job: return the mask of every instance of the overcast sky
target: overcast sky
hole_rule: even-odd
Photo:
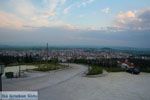
[[[83,45],[88,46],[118,46],[139,47],[150,48],[150,6],[150,0],[1,0],[0,3],[0,45],[23,45],[27,46],[38,45],[44,45],[48,42],[51,46],[59,46],[63,45],[68,46],[75,46],[79,45],[79,46]]]

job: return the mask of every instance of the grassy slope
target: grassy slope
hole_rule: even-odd
[[[55,70],[67,67],[67,66],[59,64],[48,63],[46,64],[39,64],[35,66],[37,66],[39,67],[34,69],[34,70],[39,71],[43,71],[44,72],[52,70]]]

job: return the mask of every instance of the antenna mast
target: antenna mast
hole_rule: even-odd
[[[46,45],[46,59],[48,62],[48,42]]]

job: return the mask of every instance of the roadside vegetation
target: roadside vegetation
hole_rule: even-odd
[[[104,73],[103,72],[103,71],[102,67],[96,66],[92,66],[88,68],[88,71],[87,75],[96,75]]]
[[[141,71],[143,72],[150,73],[150,67],[146,67],[148,68],[142,68]]]
[[[75,59],[68,61],[71,62],[79,64],[83,64],[95,66],[100,66],[105,70],[109,72],[122,72],[126,70],[124,70],[119,66],[118,65],[117,61],[122,61],[122,62],[126,59],[120,59],[114,58],[108,59],[102,58],[100,59],[94,59],[90,60],[84,59]],[[134,58],[130,57],[132,58],[128,58],[129,61],[135,64],[135,66],[139,68],[141,72],[143,72],[150,73],[150,59],[138,59]]]
[[[41,71],[44,72],[54,70],[65,68],[68,66],[62,65],[57,63],[57,64],[52,63],[48,63],[46,64],[41,64],[35,65],[38,67],[33,70],[37,71]]]
[[[104,69],[105,70],[108,72],[122,72],[126,70],[124,70],[120,67],[116,66],[118,67],[105,67],[94,65],[93,65],[88,68],[88,72],[87,75],[95,75],[102,74]]]
[[[104,69],[108,72],[122,72],[126,70],[124,70],[120,67],[116,66],[118,67],[107,67]]]
[[[58,69],[60,68],[56,65],[61,62],[59,60],[58,62],[58,57],[55,57],[50,60],[43,60],[39,58],[41,57],[36,56],[35,58],[33,55],[33,57],[30,55],[26,55],[25,57],[15,56],[17,57],[11,56],[9,56],[5,55],[7,56],[0,55],[0,62],[4,64],[8,67],[9,66],[26,65],[34,65],[38,66],[38,69],[35,70],[42,70],[44,71],[49,70],[53,70]],[[72,63],[83,64],[93,66],[101,66],[101,68],[102,68],[109,72],[117,72],[124,71],[119,67],[118,66],[117,61],[123,61],[126,59],[120,58],[108,58],[110,59],[106,58],[92,59],[79,58],[81,59],[73,58],[68,60],[67,61],[67,62]],[[129,60],[129,61],[135,64],[136,67],[140,68],[141,73],[142,72],[145,72],[150,73],[150,59],[139,59],[132,57],[131,57],[127,59]],[[91,71],[97,72],[94,70],[98,69],[94,67],[95,68]],[[144,56],[143,54],[142,56]]]

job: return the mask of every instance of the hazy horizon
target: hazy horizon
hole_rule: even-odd
[[[139,47],[135,47],[123,46],[104,46],[98,45],[100,46],[86,45],[48,45],[48,48],[61,48],[59,49],[63,48],[61,49],[66,48],[83,48],[87,49],[85,48],[90,49],[90,48],[93,49],[91,48],[96,49],[100,49],[107,48],[119,50],[146,50],[147,51],[148,50],[149,52],[150,48]],[[35,48],[40,49],[46,48],[47,44],[46,42],[46,44],[36,45],[5,45],[7,44],[3,45],[5,44],[0,44],[0,49],[9,49],[7,48],[11,49],[11,48],[15,49],[19,48],[22,49],[24,48],[29,49],[33,49],[31,48],[35,49],[33,48],[37,49]]]

